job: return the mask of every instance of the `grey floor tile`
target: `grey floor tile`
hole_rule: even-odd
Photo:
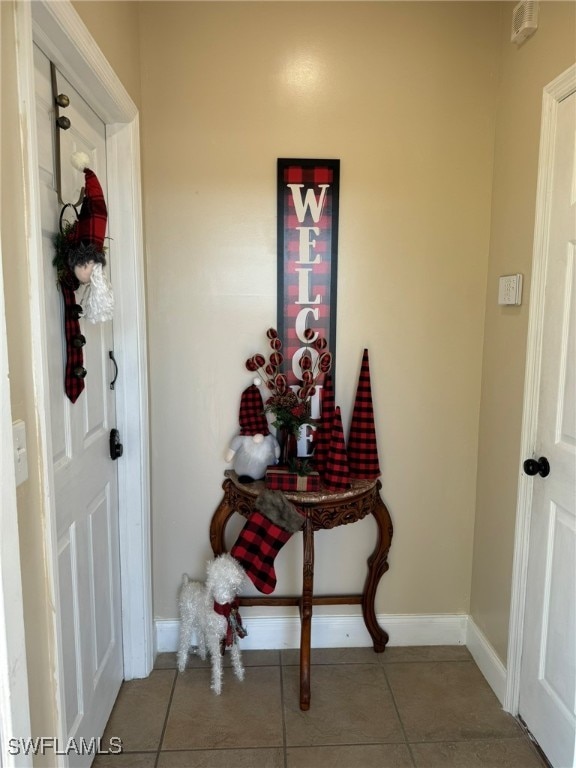
[[[283,745],[280,676],[280,666],[260,667],[247,667],[244,681],[238,681],[230,668],[225,669],[221,696],[217,696],[210,690],[210,671],[206,669],[190,669],[178,675],[162,746],[162,750],[222,749],[231,748],[278,747]]]
[[[278,664],[280,659],[280,650],[251,650],[242,652],[243,666],[268,666]],[[159,653],[155,660],[154,669],[176,669],[177,665],[177,654],[175,653]],[[204,661],[194,652],[190,652],[188,657],[187,668],[209,668],[210,664],[208,659]],[[231,665],[230,656],[229,652],[227,651],[224,658],[224,665],[228,667]]]
[[[299,650],[242,652],[247,676],[242,683],[235,678],[226,655],[222,696],[215,696],[210,689],[210,663],[191,655],[187,671],[177,674],[175,653],[158,654],[153,672],[147,679],[124,682],[103,738],[122,738],[123,755],[98,755],[93,768],[546,768],[543,761],[515,719],[506,714],[464,646],[390,647],[382,654],[376,654],[371,647],[311,650],[311,710],[302,713],[299,706]]]
[[[514,719],[503,711],[495,695],[473,662],[422,662],[418,663],[401,663],[382,665],[389,682],[408,741],[456,741],[512,737],[522,735],[521,729]]]
[[[357,648],[315,648],[311,649],[311,664],[331,664],[378,663],[380,654],[376,654],[371,647],[359,647]],[[281,651],[281,663],[286,666],[295,665],[300,665],[300,649],[287,649]]]
[[[324,745],[399,742],[405,741],[381,664],[341,664],[337,665],[315,665],[311,671],[311,706],[307,712],[300,711],[299,680],[299,667],[289,666],[283,668],[286,740],[287,746],[319,746]]]
[[[242,656],[243,662],[246,667],[255,666],[270,666],[279,665],[280,661],[280,650],[249,650],[247,651],[242,651]]]
[[[280,656],[280,651],[276,650],[253,650],[251,651],[242,651],[242,658],[245,667],[260,666],[274,666],[279,664]],[[210,661],[208,657],[204,661],[195,653],[190,653],[188,657],[187,669],[210,669]],[[229,651],[227,650],[224,657],[223,664],[226,668],[231,666],[231,657]]]
[[[378,744],[376,745],[351,745],[316,747],[292,747],[287,750],[287,768],[413,768],[414,764],[411,758],[408,748],[405,744]]]
[[[158,653],[154,661],[154,669],[176,669],[176,652],[164,652],[162,653]]]
[[[526,737],[485,741],[425,743],[411,745],[417,768],[544,768],[544,764]]]
[[[158,748],[168,708],[175,676],[175,672],[171,670],[153,670],[148,678],[124,682],[122,686],[104,734],[104,741],[109,740],[112,736],[121,738],[124,752],[143,752],[152,751]]]
[[[452,645],[448,646],[387,646],[383,654],[377,654],[377,658],[383,663],[406,662],[435,661],[471,661],[472,658],[466,646],[460,645]]]
[[[161,752],[157,768],[284,768],[284,753],[283,748],[275,748],[271,749],[235,749],[203,750],[172,752]]]

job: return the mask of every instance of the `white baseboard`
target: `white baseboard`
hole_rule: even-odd
[[[484,635],[470,616],[465,614],[391,615],[377,615],[378,624],[389,633],[389,646],[456,645],[466,645],[479,668],[499,700],[503,704],[506,692],[507,676],[506,668]],[[254,608],[242,610],[243,623],[249,634],[242,641],[242,650],[260,650],[300,648],[300,618],[296,615],[257,615]],[[371,647],[372,641],[361,615],[314,615],[312,623],[311,644],[313,648],[348,647]],[[177,651],[180,620],[156,620],[155,625],[156,653]]]
[[[389,633],[389,646],[430,645],[462,645],[466,644],[468,616],[463,614],[453,614],[441,615],[377,615],[378,624]],[[242,650],[284,649],[298,648],[300,643],[300,620],[298,616],[272,616],[250,615],[247,608],[241,613],[248,635],[242,641]],[[346,647],[370,647],[372,642],[361,615],[315,615],[312,622],[311,644],[313,648]],[[178,646],[179,620],[159,620],[155,622],[157,652],[175,652]]]
[[[466,638],[465,642],[478,667],[484,676],[499,700],[503,705],[506,696],[507,678],[507,672],[506,668],[482,632],[471,617],[468,617]]]

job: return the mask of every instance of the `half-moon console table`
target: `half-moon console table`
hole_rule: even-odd
[[[378,653],[384,652],[389,636],[379,625],[376,619],[374,604],[377,587],[382,576],[388,569],[387,557],[393,533],[393,527],[389,513],[380,496],[380,480],[357,480],[352,482],[350,490],[335,492],[324,490],[309,492],[284,492],[286,498],[294,504],[305,518],[303,529],[303,584],[301,597],[240,597],[240,605],[252,606],[261,605],[282,605],[299,606],[301,622],[300,667],[300,708],[307,711],[310,706],[310,650],[312,609],[315,605],[361,604],[365,625],[372,638],[374,651]],[[313,596],[314,555],[314,531],[329,529],[361,520],[369,514],[373,515],[377,525],[377,538],[374,550],[368,559],[368,571],[362,595],[348,595]],[[245,517],[249,517],[259,494],[265,487],[263,480],[243,485],[233,470],[226,470],[223,484],[224,496],[213,515],[210,526],[210,541],[215,557],[226,551],[224,542],[226,525],[235,512]]]

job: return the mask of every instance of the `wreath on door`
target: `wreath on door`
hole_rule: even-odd
[[[72,204],[65,204],[60,212],[59,229],[54,241],[55,253],[52,265],[56,268],[58,284],[64,301],[64,330],[66,342],[66,362],[64,380],[65,391],[71,402],[75,402],[84,388],[84,382],[87,372],[83,364],[83,348],[87,340],[81,332],[79,319],[83,317],[92,323],[103,322],[112,319],[114,304],[112,289],[103,268],[106,264],[104,240],[106,236],[107,209],[102,189],[96,175],[89,167],[89,156],[82,152],[72,154],[72,165],[85,174],[85,189],[80,211]],[[65,216],[69,210],[75,219],[71,223]],[[78,301],[76,293],[82,286],[84,290]]]

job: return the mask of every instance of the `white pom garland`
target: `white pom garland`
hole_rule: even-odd
[[[80,171],[84,171],[90,164],[90,159],[87,153],[81,151],[77,151],[72,154],[71,159],[71,163],[76,169]]]

